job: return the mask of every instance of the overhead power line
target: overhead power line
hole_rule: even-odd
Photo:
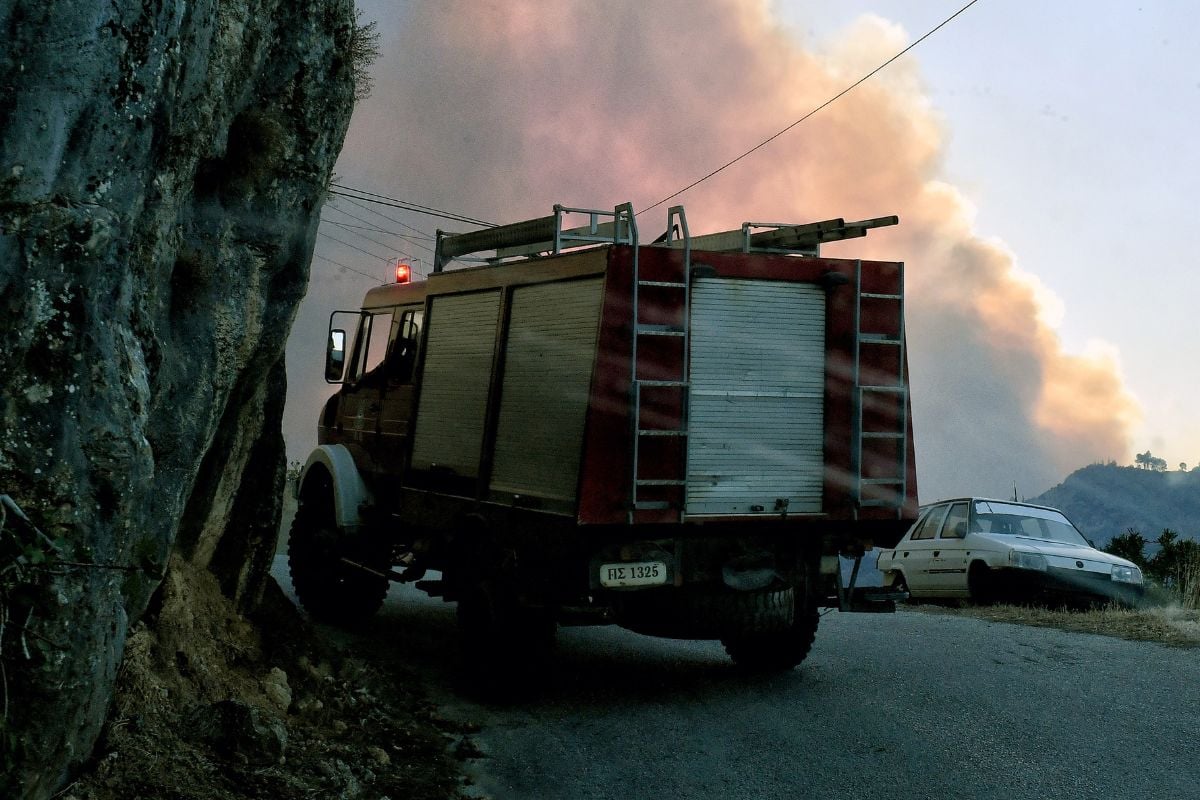
[[[350,187],[335,183],[331,183],[330,194],[402,209],[413,212],[470,224],[488,227],[495,227],[494,223],[489,222],[424,205],[405,201],[387,196]],[[345,191],[336,191],[340,189]]]
[[[380,211],[354,199],[344,198],[348,203],[366,211],[385,220],[392,222],[421,236],[428,240],[432,241],[435,237],[431,234],[414,227],[392,216],[387,215]],[[342,213],[349,213],[339,208]]]
[[[378,284],[383,282],[377,276],[373,276],[369,274],[330,258],[314,253],[313,257],[329,263],[348,271],[369,279]]]
[[[422,249],[430,253],[434,253],[434,249],[422,243],[422,241],[431,241],[433,237],[385,215],[380,215],[396,224],[414,231],[414,235],[386,229],[363,218],[333,205],[328,205],[326,209],[337,212],[364,224],[362,225],[354,225],[347,223],[335,221],[322,216],[322,221],[339,226],[345,229],[360,229],[403,239],[408,244]],[[379,213],[367,208],[374,213]]]
[[[368,223],[356,225],[354,224],[335,221],[322,216],[321,221],[346,229],[356,231],[367,231],[403,239],[409,243],[414,243],[421,237],[411,234],[403,234],[387,230]]]
[[[380,260],[389,265],[394,259],[377,254],[340,239],[322,231],[318,231],[318,235],[326,238],[364,254]]]
[[[416,243],[423,240],[431,240],[432,237],[418,232],[414,234],[404,233],[387,229],[340,208],[330,205],[325,208],[331,211],[335,211],[363,224],[357,225],[331,220],[323,216],[321,219],[332,224],[336,224],[346,228],[364,230],[404,239],[409,242]]]
[[[353,226],[348,226],[344,223],[337,222],[323,218],[322,221],[340,227],[348,232],[358,236],[367,241],[387,249],[394,250],[405,257],[409,260],[413,259],[412,255],[403,249],[378,240],[367,235],[350,229]]]
[[[638,214],[643,213],[663,204],[686,192],[744,159],[797,126],[841,98],[909,52],[978,2],[980,0],[969,0],[965,5],[903,49],[850,85],[781,130],[729,161],[681,189],[642,209]]]

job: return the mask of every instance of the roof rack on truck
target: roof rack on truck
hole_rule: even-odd
[[[481,260],[489,264],[499,264],[511,259],[542,254],[557,255],[567,249],[598,244],[638,244],[636,217],[629,202],[615,207],[612,212],[555,205],[553,215],[461,234],[438,230],[433,272],[440,272],[451,261],[473,253],[496,250],[495,257]],[[650,245],[720,252],[767,253],[819,256],[820,244],[865,236],[870,229],[896,225],[899,220],[895,215],[849,222],[839,218],[804,224],[745,222],[737,229],[692,237],[674,220],[684,218],[683,206],[669,208],[667,231]],[[562,228],[565,215],[587,215],[588,224],[567,229]]]

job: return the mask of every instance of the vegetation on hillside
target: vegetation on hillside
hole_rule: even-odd
[[[1151,583],[1152,597],[1156,594],[1162,599],[1177,602],[1185,608],[1200,609],[1200,541],[1181,539],[1175,530],[1165,529],[1155,541],[1149,542],[1138,530],[1130,529],[1112,540],[1105,549],[1109,552],[1127,559],[1138,565]],[[1147,558],[1146,551],[1148,543],[1156,545],[1158,550]]]
[[[1167,530],[1177,531],[1180,539],[1200,538],[1200,468],[1184,471],[1159,469],[1159,460],[1147,453],[1139,454],[1139,466],[1120,467],[1114,462],[1090,465],[1073,473],[1061,483],[1030,501],[1061,509],[1099,547],[1130,530],[1152,532]]]

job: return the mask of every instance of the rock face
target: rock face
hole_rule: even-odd
[[[353,0],[0,0],[0,303],[0,486],[59,547],[19,538],[10,524],[0,531],[0,650],[8,700],[0,741],[0,797],[45,797],[87,756],[103,721],[129,625],[145,613],[170,558],[213,570],[227,595],[248,609],[260,595],[273,548],[283,465],[280,419],[284,394],[283,347],[306,282],[322,194],[343,138],[353,102]]]

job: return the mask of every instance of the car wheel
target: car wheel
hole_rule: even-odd
[[[892,584],[891,588],[897,592],[905,592],[909,594],[909,599],[900,602],[911,602],[912,600],[911,593],[906,578],[902,572],[898,572]]]
[[[999,589],[997,580],[991,569],[981,562],[973,562],[968,572],[968,588],[970,599],[973,604],[984,606],[995,604],[999,599]]]

